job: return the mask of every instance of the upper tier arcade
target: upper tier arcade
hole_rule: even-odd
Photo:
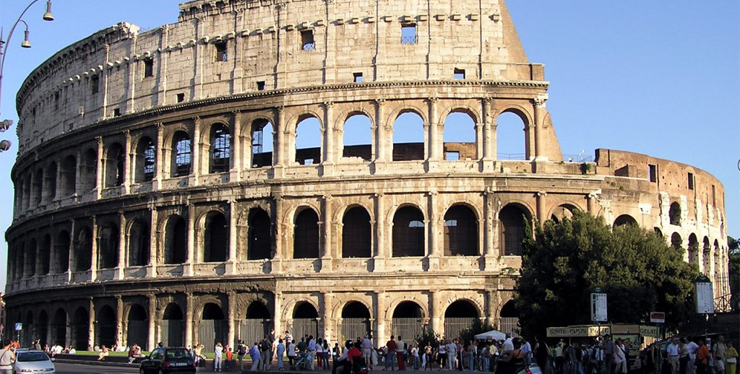
[[[100,31],[58,52],[31,73],[17,95],[21,158],[44,141],[107,119],[212,98],[240,95],[251,96],[264,91],[281,92],[312,87],[360,84],[369,85],[397,82],[433,82],[460,79],[477,86],[508,82],[534,82],[545,87],[543,65],[529,63],[503,1],[376,1],[368,2],[342,1],[272,1],[233,0],[229,1],[197,1],[181,4],[179,21],[143,33],[134,25],[122,23]]]

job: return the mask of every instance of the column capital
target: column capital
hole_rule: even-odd
[[[600,192],[590,192],[587,196],[588,199],[598,199],[600,195]]]
[[[384,98],[377,98],[373,99],[373,101],[376,105],[380,105],[386,101],[386,99]]]
[[[547,192],[543,191],[538,191],[536,194],[537,197],[543,197],[547,196]]]
[[[103,142],[103,137],[101,136],[96,136],[95,139],[96,141],[100,146]]]
[[[164,124],[162,122],[159,122],[155,123],[155,125],[158,131],[160,132],[164,130]]]
[[[430,104],[435,104],[437,103],[439,99],[436,97],[430,97],[425,100]]]
[[[537,108],[538,107],[545,107],[546,103],[546,102],[549,98],[550,97],[546,94],[543,94],[533,98],[533,101]]]
[[[327,102],[323,102],[322,105],[327,109],[331,108],[334,104],[334,102],[330,101],[325,101]]]

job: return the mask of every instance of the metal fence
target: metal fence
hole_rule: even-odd
[[[237,339],[243,340],[246,344],[250,344],[256,341],[260,341],[265,336],[269,334],[272,327],[272,322],[267,319],[247,319],[240,321],[237,335]]]
[[[318,331],[318,321],[313,318],[297,318],[293,320],[292,329],[291,331],[293,336],[296,341],[300,342],[300,339],[306,335],[312,335],[315,337],[319,336]]]
[[[476,318],[472,317],[451,317],[445,318],[444,327],[444,334],[445,338],[450,339],[458,338],[463,330],[469,329],[472,325]]]
[[[421,336],[424,330],[424,326],[421,318],[392,318],[392,334],[396,336],[396,337],[400,336],[404,337],[406,341],[411,341],[412,338],[416,338]]]
[[[182,320],[162,320],[160,329],[161,335],[160,339],[165,347],[180,347],[184,346],[183,335],[184,325]]]
[[[499,331],[510,334],[512,336],[519,336],[520,328],[518,327],[519,317],[500,317],[499,324]]]
[[[127,345],[130,346],[136,344],[140,346],[144,350],[148,350],[152,348],[147,346],[148,338],[148,322],[141,320],[133,320],[128,322],[127,335]]]
[[[220,342],[223,344],[227,343],[226,339],[228,335],[228,324],[222,320],[202,320],[198,327],[198,343],[204,345],[204,352],[213,352],[216,343]]]
[[[339,341],[345,341],[349,339],[356,340],[358,337],[363,338],[371,332],[371,326],[369,318],[343,318],[341,322],[340,334]]]

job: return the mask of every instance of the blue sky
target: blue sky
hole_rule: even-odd
[[[548,106],[564,154],[593,154],[594,149],[602,147],[637,152],[689,164],[712,173],[724,184],[729,236],[740,236],[740,173],[738,169],[740,137],[740,2],[733,0],[717,0],[709,3],[685,0],[659,1],[630,0],[616,1],[570,0],[508,0],[508,6],[530,61],[546,64],[546,78],[551,82]],[[149,29],[177,21],[179,0],[53,0],[54,22],[41,21],[45,0],[39,0],[23,18],[30,25],[32,49],[19,48],[24,33],[22,24],[16,31],[10,46],[3,77],[1,119],[10,118],[17,122],[15,110],[15,94],[28,73],[58,50],[105,27],[124,21]],[[0,206],[5,206],[5,213],[0,215],[0,229],[11,225],[13,196],[10,172],[17,149],[0,154]],[[0,20],[5,36],[29,0],[1,0],[0,5]],[[7,245],[4,240],[0,242],[0,287],[4,288]],[[14,129],[0,137],[16,142]]]

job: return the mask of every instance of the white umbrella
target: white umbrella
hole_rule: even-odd
[[[495,340],[497,341],[506,339],[506,334],[502,332],[496,330],[492,330],[487,332],[475,335],[475,339],[478,340]]]

